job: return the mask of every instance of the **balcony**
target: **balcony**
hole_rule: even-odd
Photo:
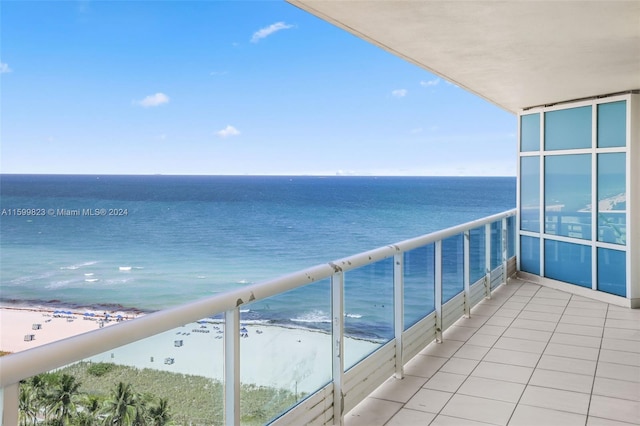
[[[205,397],[221,402],[204,420],[175,418],[177,424],[237,424],[267,422],[275,424],[405,424],[456,424],[477,422],[499,424],[585,423],[605,419],[634,423],[640,419],[639,385],[640,313],[542,287],[514,278],[514,210],[304,270],[290,275],[153,314],[57,342],[0,358],[3,426],[18,424],[19,382],[41,373],[84,363],[112,362],[170,372],[189,364],[207,378],[219,377],[218,386],[205,387]],[[309,347],[302,338],[292,346],[286,342],[293,330],[270,336],[270,348],[250,346],[245,334],[262,331],[246,317],[256,304],[285,299],[290,291],[306,291],[309,307],[324,306],[332,315],[325,328],[318,327],[313,333],[322,340],[322,347],[312,356],[303,351]],[[377,336],[364,336],[348,309],[354,299],[366,297],[388,301],[387,307],[376,321]],[[247,413],[248,389],[277,388],[269,402],[273,413]],[[174,355],[156,356],[159,337],[170,341]],[[305,366],[293,363],[279,367],[291,352],[302,353]],[[255,368],[267,369],[267,384],[255,381]],[[368,294],[354,293],[352,283],[369,284]],[[188,393],[187,389],[175,388],[173,394]]]

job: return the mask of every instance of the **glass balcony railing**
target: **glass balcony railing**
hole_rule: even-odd
[[[132,320],[0,358],[0,377],[3,425],[31,424],[54,419],[90,417],[104,421],[124,416],[156,421],[169,418],[177,425],[254,424],[342,423],[342,416],[390,376],[403,377],[403,365],[434,339],[441,341],[443,331],[461,317],[515,271],[515,209],[503,213],[300,271],[289,275],[144,316]]]

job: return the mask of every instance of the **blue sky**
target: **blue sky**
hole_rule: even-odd
[[[42,1],[2,1],[0,37],[1,167],[3,173],[162,174],[467,175],[516,175],[516,117],[433,75],[282,1]]]

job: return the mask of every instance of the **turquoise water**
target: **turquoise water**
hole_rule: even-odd
[[[511,209],[515,206],[515,178],[386,177],[122,176],[0,175],[0,300],[5,303],[152,311],[276,277],[294,271]],[[357,331],[365,335],[382,335],[390,309],[390,289],[380,287],[372,292],[365,287],[377,282],[388,282],[392,264],[383,263],[347,274],[347,312],[352,321],[368,319],[367,328]],[[283,322],[320,327],[328,323],[328,283],[321,283],[251,307],[242,316],[248,320]]]

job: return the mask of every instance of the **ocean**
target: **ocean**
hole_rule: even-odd
[[[515,207],[516,177],[391,177],[227,176],[0,175],[0,303],[9,304],[66,307],[80,309],[153,311],[202,298],[483,217]],[[389,323],[393,296],[390,287],[391,261],[345,274],[347,332],[364,338],[385,338],[391,331]],[[267,322],[322,329],[330,327],[329,281],[323,281],[247,307],[242,313],[243,321]],[[406,280],[408,288],[414,284],[425,295],[407,306],[407,318],[417,317],[432,301],[432,294],[416,276],[433,266],[413,260],[407,263],[415,278]],[[429,249],[416,252],[417,257],[429,255]],[[453,252],[460,244],[452,241]]]

